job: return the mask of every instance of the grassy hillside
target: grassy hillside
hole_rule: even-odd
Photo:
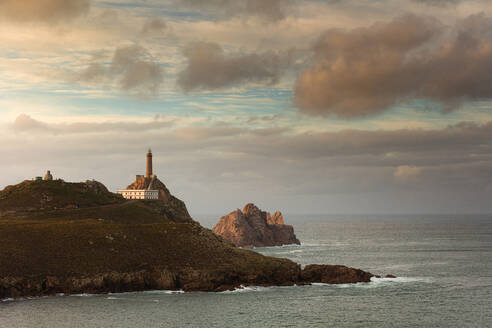
[[[91,181],[76,183],[66,182],[62,180],[42,181],[27,180],[16,185],[8,186],[0,192],[0,212],[13,211],[32,211],[52,209],[58,209],[68,207],[90,207],[121,203],[125,200],[119,195],[109,192],[103,184],[95,181]]]
[[[254,252],[236,248],[229,242],[219,237],[195,223],[187,223],[165,222],[145,224],[122,224],[93,220],[62,221],[54,220],[35,221],[15,220],[0,220],[0,234],[2,241],[0,252],[0,277],[11,276],[33,277],[50,275],[59,277],[92,275],[109,271],[130,272],[157,267],[164,267],[173,271],[190,268],[206,271],[235,271],[254,272],[260,270],[273,270],[284,263],[288,266],[295,265],[291,261],[266,257]]]
[[[290,260],[266,257],[257,253],[236,248],[233,244],[201,226],[190,218],[184,203],[170,194],[165,199],[158,201],[126,200],[118,195],[109,192],[102,184],[92,181],[84,183],[69,183],[62,181],[25,181],[17,185],[5,188],[0,195],[0,297],[16,297],[30,295],[47,295],[61,292],[65,293],[123,291],[154,289],[214,290],[234,287],[244,283],[269,284],[293,283],[299,278],[300,267]]]
[[[7,187],[0,192],[0,218],[11,219],[40,220],[82,220],[89,219],[106,220],[121,223],[146,223],[170,221],[183,222],[192,222],[183,202],[171,195],[166,202],[160,201],[126,200],[119,195],[109,192],[103,184],[95,181],[90,181],[78,183],[71,183],[60,180],[50,181],[26,181],[19,184]]]
[[[0,298],[51,295],[59,293],[98,293],[132,291],[155,289],[175,289],[209,291],[220,291],[243,285],[288,285],[312,282],[349,283],[369,281],[372,274],[355,269],[339,266],[311,266],[304,277],[299,265],[287,259],[267,257],[255,252],[241,249],[192,220],[187,211],[184,203],[167,192],[163,199],[156,201],[126,200],[110,192],[100,183],[93,181],[82,183],[69,183],[61,181],[25,181],[0,192]]]

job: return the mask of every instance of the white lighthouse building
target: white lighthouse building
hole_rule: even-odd
[[[131,185],[124,190],[118,190],[117,192],[127,199],[155,200],[159,200],[159,190],[153,189],[154,181],[158,178],[152,171],[152,154],[151,149],[149,149],[147,155],[146,175],[136,175],[136,181]]]

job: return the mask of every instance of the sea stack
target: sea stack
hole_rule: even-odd
[[[273,216],[268,212],[263,211],[253,204],[249,203],[242,210],[238,209],[221,218],[217,225],[213,228],[213,232],[218,235],[233,242],[236,246],[248,248],[257,247],[279,246],[290,244],[300,244],[300,241],[295,237],[293,226],[285,224],[281,212],[275,212]]]

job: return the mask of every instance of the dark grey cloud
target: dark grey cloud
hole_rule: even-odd
[[[309,133],[291,135],[273,134],[260,137],[245,135],[240,144],[232,143],[229,150],[238,149],[261,156],[290,160],[332,158],[341,157],[354,159],[358,156],[373,156],[378,160],[373,164],[390,163],[394,165],[434,165],[440,163],[477,161],[481,160],[480,155],[492,160],[492,122],[483,125],[465,122],[442,129],[434,129],[426,130],[422,129],[380,130],[373,131],[363,130],[345,130],[337,132]],[[365,166],[369,164],[366,157],[360,162],[353,160],[350,164]],[[464,154],[473,153],[475,157],[471,158]],[[450,156],[454,153],[458,156]]]
[[[95,62],[91,63],[90,63],[88,67],[84,70],[76,75],[75,80],[83,82],[101,81],[105,78],[106,74],[106,70],[105,68],[102,64]]]
[[[144,95],[151,94],[156,94],[163,79],[163,74],[159,64],[149,60],[141,59],[146,53],[145,49],[139,46],[126,46],[117,49],[114,54],[110,71],[115,74],[120,75],[120,84],[123,90],[130,91],[135,91],[140,94]]]
[[[188,7],[198,9],[202,11],[206,10],[209,14],[213,14],[227,18],[234,16],[256,16],[264,19],[268,21],[277,21],[285,18],[294,5],[294,1],[288,0],[245,0],[241,1],[229,0],[209,0],[205,1],[199,0],[182,0],[180,3]]]
[[[154,18],[147,21],[146,21],[142,27],[141,31],[141,35],[148,36],[156,36],[161,35],[165,32],[168,27],[165,21],[159,18]]]
[[[234,152],[239,151],[254,156],[288,161],[332,159],[333,165],[372,166],[432,166],[444,164],[492,161],[492,122],[481,124],[470,122],[463,122],[440,129],[359,130],[345,130],[333,132],[315,132],[296,134],[291,129],[275,127],[257,128],[221,124],[202,126],[173,127],[174,122],[158,116],[146,123],[128,122],[119,122],[52,124],[37,120],[26,114],[21,114],[15,120],[12,127],[17,132],[31,132],[39,135],[53,132],[70,134],[88,132],[103,133],[124,131],[140,134],[142,139],[148,138],[147,133],[159,133],[159,140],[168,140],[174,151],[182,150],[187,153],[191,150],[213,148],[223,152]],[[133,134],[128,138],[136,138]]]
[[[457,4],[467,0],[410,0],[413,2],[420,3],[433,6],[445,6],[453,4]]]
[[[276,52],[267,52],[259,54],[226,54],[220,46],[214,43],[197,42],[189,45],[182,51],[187,59],[187,66],[178,76],[177,83],[183,90],[188,91],[199,89],[217,89],[224,88],[251,82],[259,82],[269,84],[275,84],[279,79],[285,69],[288,58]]]
[[[154,96],[158,93],[164,77],[163,71],[159,64],[152,59],[143,47],[135,45],[121,47],[116,49],[112,58],[110,66],[108,67],[101,63],[95,62],[90,63],[88,67],[84,71],[77,73],[73,79],[77,82],[85,82],[85,83],[106,81],[110,82],[114,82],[124,91],[139,98],[148,98]]]
[[[0,0],[0,16],[13,21],[24,22],[32,22],[55,23],[70,20],[78,17],[88,12],[90,7],[90,0]]]
[[[395,19],[387,23],[378,23],[366,28],[360,28],[348,31],[335,29],[329,30],[322,35],[313,47],[314,55],[314,64],[303,72],[296,82],[295,91],[295,103],[305,113],[313,115],[334,115],[344,118],[351,118],[378,114],[397,104],[419,99],[434,101],[441,105],[444,110],[458,109],[464,101],[487,100],[492,98],[492,37],[490,31],[492,20],[482,15],[473,15],[459,22],[453,28],[445,26],[432,18],[407,15]]]

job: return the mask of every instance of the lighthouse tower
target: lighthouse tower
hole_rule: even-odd
[[[146,171],[146,175],[137,175],[134,183],[130,185],[124,190],[118,190],[117,192],[127,199],[155,200],[159,200],[159,187],[154,185],[159,181],[156,175],[153,174],[152,157],[152,152],[150,148],[149,149],[146,156],[147,160]]]
[[[150,148],[149,149],[147,155],[147,161],[146,172],[146,176],[147,178],[151,178],[153,174],[152,171],[152,152]]]

